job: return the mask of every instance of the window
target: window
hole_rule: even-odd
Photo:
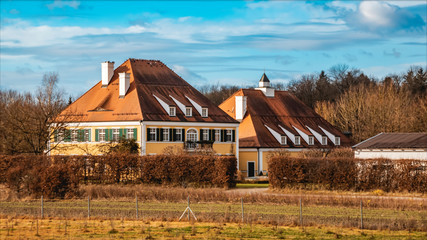
[[[77,142],[78,140],[78,130],[72,130],[71,133],[71,141],[73,142]]]
[[[118,141],[120,137],[120,133],[119,129],[112,129],[112,135],[113,139],[111,140],[115,141]]]
[[[186,111],[185,116],[190,117],[192,116],[192,108],[190,107],[186,107]]]
[[[287,137],[285,136],[281,136],[281,145],[286,145],[287,143]]]
[[[209,139],[209,130],[207,129],[202,129],[202,140],[204,141],[208,141]]]
[[[64,139],[65,131],[64,129],[60,129],[59,131],[58,129],[57,142],[62,142]]]
[[[183,140],[182,137],[182,129],[176,129],[175,137],[175,141],[182,141]]]
[[[226,142],[232,142],[232,130],[227,129],[226,132],[226,140],[225,138]]]
[[[84,129],[84,139],[82,139],[86,142],[89,142],[90,140],[90,129]]]
[[[194,129],[189,129],[187,132],[187,148],[192,149],[196,148],[197,135],[197,131]]]
[[[327,137],[326,136],[322,136],[322,145],[327,145]]]
[[[208,117],[208,108],[202,108],[202,117]]]
[[[335,145],[340,145],[340,137],[335,137]]]
[[[127,131],[126,138],[129,139],[134,139],[134,129],[127,129]]]
[[[156,128],[150,128],[149,137],[150,135],[150,141],[156,141],[157,137],[156,139]]]
[[[106,129],[99,129],[99,133],[98,131],[99,136],[98,138],[100,142],[105,142],[106,140],[105,135]]]
[[[169,130],[170,129],[167,128],[163,129],[163,141],[169,141],[170,140],[169,137]]]
[[[300,145],[300,136],[295,136],[295,145]]]
[[[221,130],[219,129],[215,129],[215,142],[220,142],[221,140]]]
[[[169,115],[172,116],[176,116],[176,107],[172,106],[170,106],[169,109]]]
[[[309,145],[314,145],[314,137],[313,136],[309,136]]]

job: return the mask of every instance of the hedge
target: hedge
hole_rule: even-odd
[[[427,192],[427,162],[419,160],[401,160],[379,159],[369,159],[365,160],[349,158],[294,158],[287,156],[279,156],[269,159],[269,177],[270,185],[274,188],[296,187],[305,188],[320,187],[325,189],[334,190],[368,191],[379,189],[388,192],[399,191],[422,192]]]
[[[13,191],[21,195],[43,195],[50,198],[62,198],[74,195],[78,189],[78,185],[90,183],[95,184],[132,183],[167,184],[185,186],[189,185],[198,186],[204,185],[222,187],[231,187],[235,185],[235,178],[237,161],[235,157],[195,155],[156,155],[152,156],[122,155],[114,155],[90,156],[44,156],[34,155],[0,156],[0,184],[4,184]]]

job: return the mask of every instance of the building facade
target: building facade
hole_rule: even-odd
[[[212,150],[219,155],[235,155],[238,159],[239,147],[237,139],[239,128],[239,123],[212,103],[199,92],[160,61],[152,60],[129,59],[114,70],[114,62],[102,62],[102,80],[65,109],[58,118],[58,122],[63,121],[66,128],[56,131],[49,145],[51,149],[50,154],[74,155],[91,154],[103,154],[103,147],[108,144],[113,144],[123,138],[135,140],[138,144],[141,155],[150,155],[162,153],[171,147],[181,148],[190,151],[196,151],[202,147]]]
[[[311,149],[327,149],[344,146],[351,147],[351,141],[343,134],[328,122],[317,114],[313,110],[287,91],[278,91],[270,86],[270,81],[264,73],[259,82],[259,87],[254,89],[241,89],[235,93],[220,105],[219,107],[236,120],[240,122],[239,132],[238,136],[239,142],[239,169],[247,177],[265,176],[268,172],[268,160],[273,153],[286,150],[287,154],[296,155],[303,151]]]

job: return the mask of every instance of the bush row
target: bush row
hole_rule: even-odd
[[[287,156],[279,156],[269,159],[269,177],[270,185],[275,188],[296,187],[309,188],[315,186],[331,190],[341,190],[368,191],[378,189],[388,192],[397,191],[404,191],[427,192],[427,162],[418,160],[401,160],[379,159],[371,159],[365,160],[349,158],[294,158]]]
[[[232,157],[197,155],[157,155],[153,156],[117,155],[89,156],[39,156],[35,155],[29,156],[0,156],[0,183],[4,184],[19,195],[45,196],[51,198],[62,198],[75,195],[79,184],[86,183],[108,184],[117,183],[142,183],[167,184],[184,186],[190,185],[203,185],[225,187],[230,187],[235,185],[234,175],[236,174],[236,158]]]

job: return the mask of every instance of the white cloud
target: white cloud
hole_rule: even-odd
[[[80,6],[80,2],[78,1],[72,0],[74,1],[69,1],[55,0],[53,3],[45,5],[51,10],[52,10],[56,8],[60,8],[69,7],[76,9]]]
[[[397,10],[397,7],[381,2],[367,1],[363,1],[361,4],[360,2],[359,11],[362,17],[359,19],[367,24],[372,24],[378,27],[388,27],[393,25],[393,16]]]

